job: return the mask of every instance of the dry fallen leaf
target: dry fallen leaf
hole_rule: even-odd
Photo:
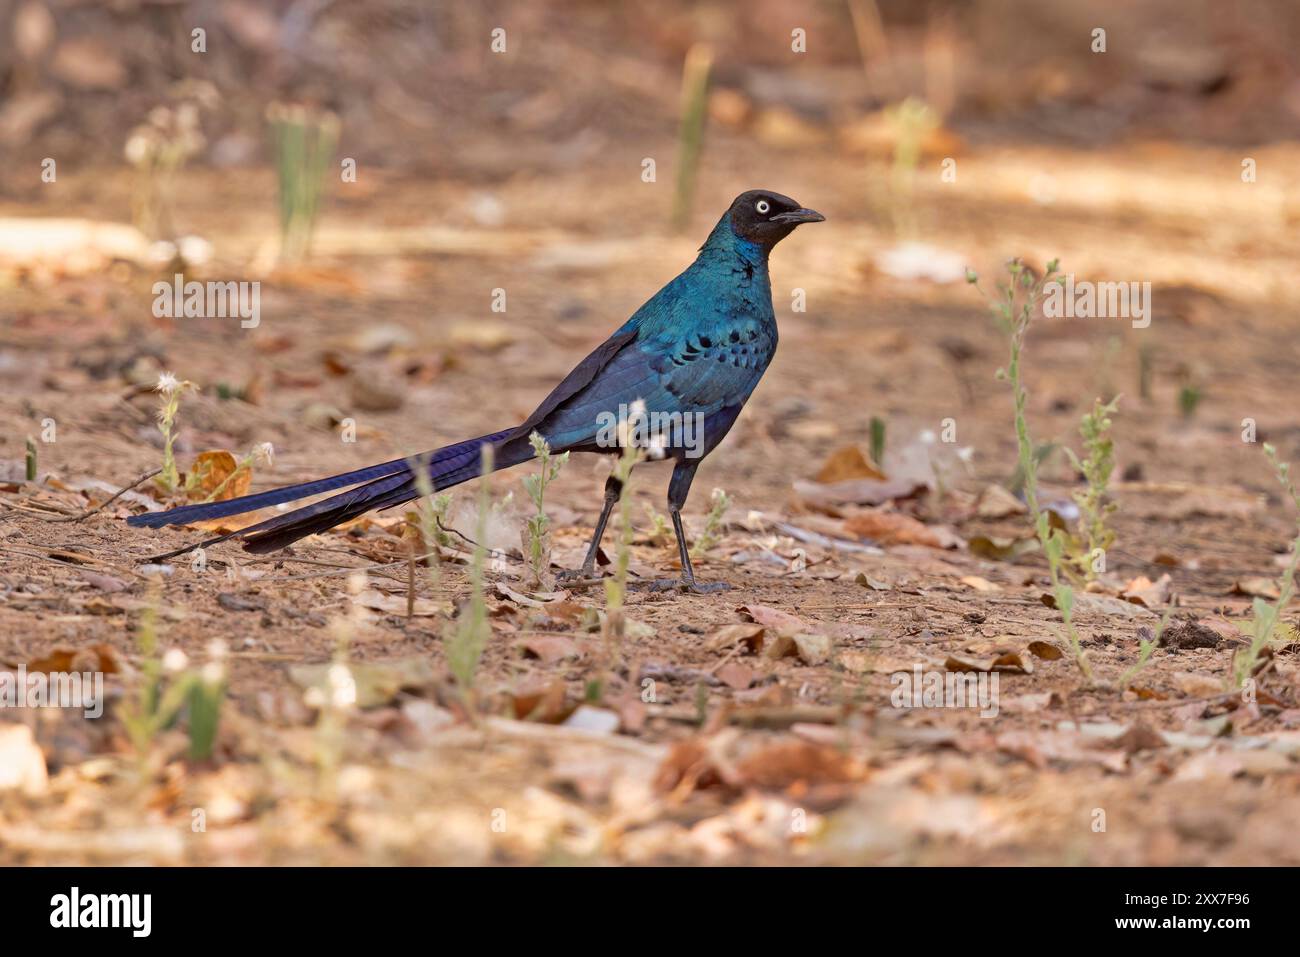
[[[403,690],[417,691],[430,686],[435,678],[431,659],[420,656],[376,662],[350,662],[345,666],[356,686],[356,705],[361,708],[369,708],[389,703]],[[300,664],[289,667],[289,676],[294,683],[304,689],[329,686],[331,670],[337,666],[333,662],[315,664]]]
[[[28,662],[25,667],[28,673],[64,673],[86,671],[97,671],[106,674],[115,674],[120,672],[120,668],[117,653],[113,647],[105,643],[99,643],[87,648],[76,649],[68,648],[57,648],[45,656]]]
[[[883,511],[861,511],[845,519],[844,526],[851,535],[883,545],[894,544],[913,544],[942,549],[958,547],[960,541],[949,531],[941,527],[930,527],[910,516],[895,512]]]
[[[892,587],[889,583],[877,580],[870,577],[864,572],[859,572],[854,579],[855,583],[871,589],[875,591],[889,591]]]
[[[565,684],[562,679],[538,677],[521,681],[511,691],[509,695],[514,716],[518,720],[530,720],[553,724],[561,722],[571,714],[576,707],[567,701]]]
[[[980,518],[993,519],[1003,518],[1027,512],[1027,507],[1018,498],[1001,486],[996,484],[990,484],[981,492],[976,504],[976,513]]]
[[[1083,592],[1076,592],[1074,596],[1073,610],[1076,615],[1083,613],[1092,613],[1108,615],[1116,615],[1125,618],[1155,617],[1155,613],[1141,605],[1119,599],[1108,595]],[[1039,596],[1042,603],[1050,608],[1057,608],[1055,595],[1049,592]]]
[[[856,479],[866,479],[883,480],[887,477],[868,461],[858,446],[850,445],[839,448],[829,456],[816,477],[818,483],[827,484]]]
[[[801,633],[792,636],[798,656],[803,663],[809,665],[815,665],[822,664],[830,658],[832,643],[830,638],[825,635],[810,633]]]
[[[982,577],[972,575],[963,577],[959,580],[964,584],[980,592],[997,592],[1002,590],[1000,586],[993,583]]]
[[[2,724],[0,728],[0,792],[8,790],[18,790],[29,796],[38,796],[46,790],[48,779],[46,765],[42,751],[35,741],[31,729],[23,724]]]
[[[1124,773],[1128,767],[1128,754],[1122,750],[1096,748],[1095,742],[1078,733],[1062,731],[1014,730],[996,734],[995,743],[999,750],[1022,758],[1040,769],[1053,761],[1070,764],[1079,763],[1096,763],[1115,773]]]
[[[739,609],[740,613],[755,623],[762,625],[778,635],[792,637],[796,634],[810,630],[808,624],[799,617],[779,609],[760,605],[746,605]]]
[[[574,710],[562,723],[566,727],[602,734],[610,734],[618,730],[620,723],[620,717],[618,713],[609,709],[593,707],[584,703]]]
[[[732,624],[724,626],[710,636],[708,643],[709,649],[721,651],[731,648],[742,643],[748,653],[757,654],[763,649],[766,628],[760,624]]]
[[[715,676],[726,685],[735,690],[745,690],[751,686],[757,674],[755,670],[737,662],[729,662],[716,670]]]
[[[388,614],[406,616],[409,601],[404,594],[384,594],[372,588],[364,591],[354,597],[352,601],[360,606]],[[417,597],[413,604],[412,615],[416,617],[431,617],[451,610],[447,604],[428,599]]]
[[[542,608],[546,607],[548,603],[562,601],[569,596],[569,591],[539,592],[532,596],[523,594],[498,582],[495,587],[497,592],[503,597],[523,607]]]
[[[1271,600],[1279,598],[1280,594],[1276,580],[1260,577],[1254,577],[1240,580],[1234,583],[1228,594],[1265,598]]]
[[[539,658],[544,664],[550,664],[567,659],[575,659],[581,657],[581,650],[573,640],[560,635],[534,635],[519,641],[516,646],[523,652],[525,657]]]
[[[1017,652],[1008,652],[992,657],[978,657],[967,655],[949,655],[944,664],[945,670],[957,672],[992,672],[1033,674],[1032,660]]]
[[[1028,643],[1027,650],[1035,656],[1043,660],[1060,660],[1065,654],[1059,648],[1052,644],[1041,640],[1036,640]]]
[[[1175,672],[1168,676],[1171,681],[1184,696],[1191,698],[1203,698],[1222,693],[1225,689],[1223,680],[1207,675],[1189,672]]]
[[[974,535],[967,540],[967,547],[971,553],[980,557],[1001,561],[1012,561],[1021,555],[1034,551],[1039,547],[1036,539],[1028,537],[1010,538],[981,535]]]
[[[1123,588],[1119,597],[1136,604],[1151,608],[1168,604],[1172,587],[1171,577],[1167,572],[1154,583],[1145,576],[1138,576],[1127,583]]]
[[[234,454],[225,450],[208,450],[198,454],[186,476],[187,496],[196,501],[204,501],[219,488],[219,492],[212,496],[212,501],[224,501],[248,494],[251,488],[252,467],[240,468]]]
[[[827,783],[845,783],[862,780],[867,771],[860,761],[845,753],[841,748],[797,740],[776,743],[750,753],[736,763],[736,771],[745,785],[774,790],[783,790],[794,786]]]
[[[877,505],[910,498],[927,489],[925,483],[912,479],[883,480],[863,478],[823,484],[818,482],[798,480],[793,483],[794,491],[800,502],[808,508],[825,511],[834,514],[841,507],[847,505]]]

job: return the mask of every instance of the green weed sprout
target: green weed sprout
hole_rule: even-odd
[[[450,536],[444,529],[446,515],[451,502],[451,493],[435,494],[428,472],[428,458],[421,456],[408,458],[419,498],[416,505],[416,524],[424,548],[428,552],[424,560],[431,587],[436,588],[440,581],[440,557],[438,549],[449,546],[451,542]]]
[[[1147,664],[1155,649],[1159,646],[1161,638],[1166,628],[1174,608],[1170,606],[1166,610],[1153,634],[1145,625],[1139,629],[1138,635],[1139,643],[1139,659],[1123,673],[1118,683],[1121,690],[1127,687],[1132,680]]]
[[[670,543],[673,538],[673,530],[667,518],[649,503],[645,503],[645,513],[652,526],[646,537],[652,544],[662,546]]]
[[[1265,442],[1264,450],[1275,471],[1278,480],[1296,507],[1298,532],[1292,543],[1290,560],[1278,582],[1279,597],[1272,604],[1260,597],[1254,597],[1252,604],[1252,632],[1250,642],[1246,649],[1235,657],[1233,678],[1235,687],[1240,688],[1252,677],[1259,658],[1267,647],[1290,640],[1286,627],[1280,625],[1279,618],[1295,593],[1295,574],[1300,563],[1300,496],[1289,473],[1289,463],[1280,463],[1274,446]],[[1281,626],[1283,638],[1280,643],[1273,638]]]
[[[530,442],[540,465],[539,473],[526,475],[522,481],[526,491],[535,508],[535,513],[526,520],[524,544],[531,570],[534,584],[540,587],[548,573],[550,553],[550,521],[545,512],[544,501],[546,487],[557,478],[569,458],[569,452],[553,457],[547,443],[540,433],[534,431],[530,436]]]
[[[224,641],[217,639],[208,644],[209,661],[202,668],[188,676],[189,693],[187,697],[188,713],[189,756],[192,761],[202,761],[210,759],[212,755],[220,718],[220,710],[227,691],[227,647]]]
[[[27,436],[25,446],[25,480],[32,483],[36,480],[38,472],[38,449],[35,441],[31,436]]]
[[[689,219],[695,188],[703,142],[707,108],[709,77],[712,65],[712,52],[707,44],[697,43],[688,50],[683,67],[681,98],[681,119],[678,137],[677,163],[673,201],[672,221],[675,229],[685,228]]]
[[[646,413],[645,403],[639,399],[632,403],[628,419],[619,423],[619,440],[622,451],[615,461],[612,475],[620,484],[617,519],[618,532],[613,575],[604,579],[606,606],[602,632],[607,660],[611,668],[626,631],[624,611],[634,529],[631,517],[631,501],[630,482],[633,468],[646,457],[646,451],[635,444],[634,437],[639,422]],[[603,688],[603,678],[597,679]]]
[[[934,110],[922,100],[914,97],[908,97],[885,110],[885,116],[894,130],[895,146],[890,180],[891,214],[896,235],[906,236],[916,231],[912,200],[916,170],[919,164],[925,138],[938,127],[940,120]]]
[[[1085,581],[1093,581],[1104,567],[1104,555],[1115,539],[1114,531],[1108,527],[1106,520],[1118,507],[1106,500],[1110,478],[1114,468],[1114,446],[1110,434],[1112,423],[1110,418],[1117,410],[1120,396],[1116,397],[1104,405],[1100,399],[1095,400],[1092,410],[1082,417],[1079,431],[1083,441],[1085,458],[1081,461],[1072,449],[1065,447],[1065,451],[1073,467],[1085,477],[1086,487],[1083,491],[1074,493],[1073,497],[1080,510],[1077,541],[1073,562]]]
[[[999,371],[998,377],[1010,383],[1013,394],[1013,406],[1018,449],[1019,472],[1023,477],[1023,492],[1036,533],[1048,561],[1052,590],[1056,605],[1061,614],[1069,643],[1077,664],[1086,681],[1092,682],[1093,674],[1073,621],[1074,590],[1064,578],[1066,536],[1062,531],[1051,527],[1047,511],[1040,507],[1038,495],[1038,463],[1026,416],[1027,395],[1022,376],[1022,357],[1028,326],[1049,283],[1060,282],[1059,259],[1049,262],[1042,277],[1038,277],[1017,259],[1007,264],[1009,281],[998,285],[999,296],[989,298],[992,311],[1008,340],[1009,360],[1007,368]],[[967,281],[978,289],[978,275],[968,268]]]
[[[870,421],[870,452],[872,463],[878,468],[883,468],[883,460],[886,442],[886,422],[882,419],[873,415]]]
[[[175,174],[187,161],[200,153],[206,143],[200,128],[200,107],[203,96],[196,101],[181,102],[173,107],[161,105],[151,110],[146,120],[129,132],[125,146],[125,157],[136,170],[132,198],[132,216],[134,224],[150,239],[168,239],[173,233],[171,209]]]
[[[160,395],[160,407],[157,413],[158,426],[163,438],[163,459],[162,470],[154,480],[166,493],[173,493],[177,488],[180,482],[174,454],[175,426],[180,406],[181,395],[187,391],[197,391],[197,387],[191,382],[177,379],[171,372],[165,372],[160,376],[155,389]]]
[[[121,713],[124,729],[141,763],[148,760],[158,734],[174,725],[184,710],[188,718],[189,757],[192,762],[211,759],[219,722],[220,710],[227,691],[226,668],[227,647],[223,641],[215,640],[208,645],[209,662],[197,670],[190,667],[188,657],[175,647],[159,657],[157,637],[157,592],[143,612],[137,631],[136,642],[141,655],[141,682],[135,695],[124,700]]]
[[[481,472],[475,542],[469,567],[470,599],[468,604],[461,612],[447,639],[447,656],[449,667],[463,695],[467,697],[472,694],[478,665],[490,634],[484,591],[484,570],[487,552],[486,541],[492,509],[490,478],[493,467],[493,447],[485,442],[481,452]]]
[[[333,157],[338,140],[340,124],[337,116],[331,112],[317,113],[300,106],[274,103],[267,109],[267,118],[271,126],[277,167],[281,238],[280,258],[291,263],[306,258],[309,251],[323,187],[325,172]]]
[[[332,798],[336,789],[338,770],[342,762],[345,742],[344,734],[349,715],[358,705],[358,690],[355,676],[348,663],[350,645],[366,614],[365,610],[356,600],[370,584],[365,571],[357,570],[347,576],[347,590],[351,601],[347,614],[331,619],[330,631],[336,642],[331,661],[321,680],[304,690],[303,702],[318,713],[314,733],[314,754],[317,791],[326,798]]]
[[[722,488],[716,488],[712,490],[711,501],[711,508],[706,520],[705,527],[691,549],[692,557],[699,557],[717,545],[721,538],[721,531],[724,526],[725,516],[731,505],[731,499]]]
[[[618,617],[617,628],[621,631],[621,613],[625,601],[628,571],[630,563],[630,548],[633,536],[629,489],[632,470],[643,458],[643,452],[630,442],[624,442],[622,452],[616,460],[612,475],[622,484],[617,510],[618,520],[618,536],[616,542],[616,555],[613,575],[605,579],[607,622],[614,616]]]

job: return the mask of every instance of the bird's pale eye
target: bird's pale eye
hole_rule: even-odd
[[[770,210],[771,207],[769,202],[764,199],[759,199],[755,205],[756,211],[760,214],[767,214]]]

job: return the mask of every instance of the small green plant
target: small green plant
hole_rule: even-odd
[[[667,518],[649,503],[645,503],[645,513],[652,526],[646,537],[651,544],[659,546],[670,544],[673,539],[673,529]]]
[[[1118,507],[1107,500],[1109,483],[1114,467],[1114,446],[1110,434],[1112,423],[1110,416],[1116,413],[1120,396],[1116,396],[1107,404],[1096,398],[1092,410],[1082,417],[1079,431],[1083,441],[1084,457],[1081,461],[1073,450],[1066,446],[1065,451],[1073,467],[1084,476],[1087,485],[1083,491],[1074,493],[1073,498],[1079,507],[1078,534],[1072,542],[1071,562],[1085,581],[1093,581],[1104,568],[1104,555],[1115,540],[1115,533],[1107,524],[1106,518]]]
[[[1045,441],[1036,445],[1032,458],[1033,467],[1038,470],[1059,447],[1057,442]],[[1025,483],[1025,474],[1021,463],[1018,458],[1015,467],[1005,486],[1013,495],[1022,495]]]
[[[1143,342],[1138,351],[1138,390],[1139,398],[1145,402],[1150,400],[1152,392],[1152,381],[1154,373],[1155,349],[1149,342]]]
[[[209,103],[216,94],[215,88],[195,87],[194,91],[201,94],[170,105],[160,105],[150,111],[146,120],[129,132],[125,146],[125,157],[135,169],[132,200],[132,219],[137,228],[151,239],[172,239],[174,235],[172,216],[175,174],[192,158],[200,154],[205,144],[200,122],[200,108]]]
[[[632,404],[628,420],[619,424],[620,455],[615,461],[612,475],[619,483],[619,497],[617,505],[617,532],[614,574],[604,579],[606,606],[601,628],[604,653],[604,664],[590,691],[600,697],[620,655],[622,643],[627,631],[624,611],[634,530],[631,518],[631,477],[634,467],[645,458],[646,452],[637,446],[633,439],[638,423],[645,415],[645,403],[638,400]]]
[[[1086,681],[1092,682],[1093,674],[1073,621],[1074,590],[1064,578],[1066,537],[1062,530],[1052,527],[1047,510],[1041,508],[1038,496],[1038,463],[1026,416],[1028,393],[1023,384],[1022,359],[1028,327],[1037,311],[1047,284],[1060,281],[1059,260],[1049,261],[1042,276],[1038,277],[1017,259],[1007,264],[1008,282],[998,284],[998,297],[988,297],[992,311],[1008,341],[1009,361],[1005,370],[999,370],[998,377],[1009,383],[1013,394],[1013,407],[1020,473],[1023,477],[1023,492],[1034,529],[1048,561],[1052,591],[1056,606],[1062,617],[1068,641],[1077,664]],[[972,270],[967,270],[967,281],[978,289],[979,276]]]
[[[1280,622],[1280,617],[1295,593],[1295,576],[1300,560],[1300,496],[1289,473],[1289,463],[1281,463],[1272,444],[1264,443],[1264,450],[1275,471],[1276,477],[1296,508],[1298,532],[1291,545],[1291,557],[1278,582],[1279,597],[1271,603],[1260,597],[1254,597],[1252,604],[1251,638],[1247,648],[1235,654],[1233,678],[1235,688],[1241,688],[1253,676],[1260,657],[1266,649],[1290,643],[1293,632]]]
[[[1183,385],[1178,394],[1178,404],[1181,415],[1187,419],[1193,418],[1203,397],[1201,389],[1193,384]]]
[[[883,459],[886,441],[886,424],[883,419],[873,416],[870,421],[870,452],[872,463],[878,468],[883,469]]]
[[[524,488],[533,504],[536,512],[527,519],[525,526],[524,544],[530,567],[534,584],[540,588],[549,576],[550,554],[550,521],[545,512],[544,501],[546,487],[557,478],[569,458],[569,452],[553,457],[548,444],[540,434],[534,431],[530,436],[530,442],[540,465],[539,473],[526,475],[523,479]]]
[[[323,187],[325,172],[333,157],[338,139],[340,126],[337,116],[331,112],[318,113],[301,106],[274,103],[267,109],[267,118],[271,126],[277,165],[281,239],[280,254],[283,261],[291,262],[303,260],[309,253]]]
[[[198,669],[191,668],[187,656],[177,648],[159,656],[157,636],[157,593],[142,613],[136,637],[141,659],[141,680],[135,694],[124,701],[121,712],[124,729],[141,762],[146,762],[152,754],[157,735],[174,725],[184,712],[187,718],[188,754],[191,762],[211,759],[218,729],[221,707],[227,691],[226,665],[227,650],[225,642],[215,639],[207,646],[209,661]]]
[[[349,648],[365,616],[365,609],[355,600],[370,586],[366,572],[358,570],[347,575],[347,590],[351,601],[347,613],[330,619],[330,631],[336,643],[331,661],[321,677],[304,690],[303,702],[318,713],[314,733],[314,755],[317,793],[327,800],[335,797],[338,773],[344,754],[346,725],[359,700],[357,680],[349,661]]]
[[[724,527],[725,516],[731,505],[731,499],[722,488],[716,488],[712,490],[711,501],[711,508],[706,520],[705,527],[691,549],[691,557],[699,557],[717,545],[721,539],[721,532]]]
[[[681,101],[681,119],[678,137],[677,162],[673,200],[672,221],[675,229],[683,229],[688,223],[694,196],[707,116],[709,77],[712,65],[712,53],[708,44],[698,43],[689,48],[683,67]]]
[[[36,480],[38,472],[38,452],[35,440],[30,436],[26,437],[25,452],[25,480],[32,483]]]
[[[160,406],[157,414],[158,426],[163,438],[163,459],[162,470],[154,480],[163,491],[170,494],[178,488],[180,481],[174,454],[175,428],[180,406],[181,396],[187,391],[197,391],[197,387],[189,381],[179,380],[170,372],[161,374],[155,389],[160,395]]]
[[[475,542],[469,567],[470,599],[451,628],[446,641],[446,651],[449,667],[461,691],[467,698],[472,695],[478,666],[490,635],[484,591],[484,571],[487,553],[486,542],[492,510],[490,479],[493,469],[493,447],[485,442],[481,449],[481,472]]]
[[[885,116],[893,130],[895,144],[890,179],[891,213],[895,234],[908,237],[916,231],[913,196],[916,173],[925,140],[940,124],[939,115],[924,101],[914,97],[908,97],[896,104],[885,109]]]
[[[1139,659],[1121,675],[1118,684],[1121,690],[1126,689],[1134,677],[1146,666],[1155,650],[1159,645],[1173,611],[1173,605],[1167,608],[1154,633],[1145,626],[1141,627],[1138,633],[1139,647]]]
[[[606,630],[617,639],[622,637],[622,612],[626,595],[628,570],[630,563],[633,526],[631,519],[630,480],[633,468],[642,460],[644,453],[631,442],[625,439],[622,446],[622,452],[615,462],[613,475],[621,484],[617,510],[618,528],[614,574],[604,580],[606,599]]]
[[[424,457],[408,458],[419,498],[416,504],[414,526],[424,553],[424,562],[431,587],[436,588],[440,582],[440,556],[438,550],[451,544],[451,537],[444,529],[446,515],[451,502],[451,493],[435,494],[429,475],[428,459]],[[415,597],[412,590],[411,601]]]

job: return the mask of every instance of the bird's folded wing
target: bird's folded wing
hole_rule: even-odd
[[[584,388],[555,406],[537,425],[555,448],[592,442],[601,429],[602,417],[627,415],[634,402],[644,402],[646,412],[712,414],[725,407],[742,404],[755,388],[775,345],[762,335],[740,347],[721,337],[691,333],[668,340],[636,341],[613,356]]]

